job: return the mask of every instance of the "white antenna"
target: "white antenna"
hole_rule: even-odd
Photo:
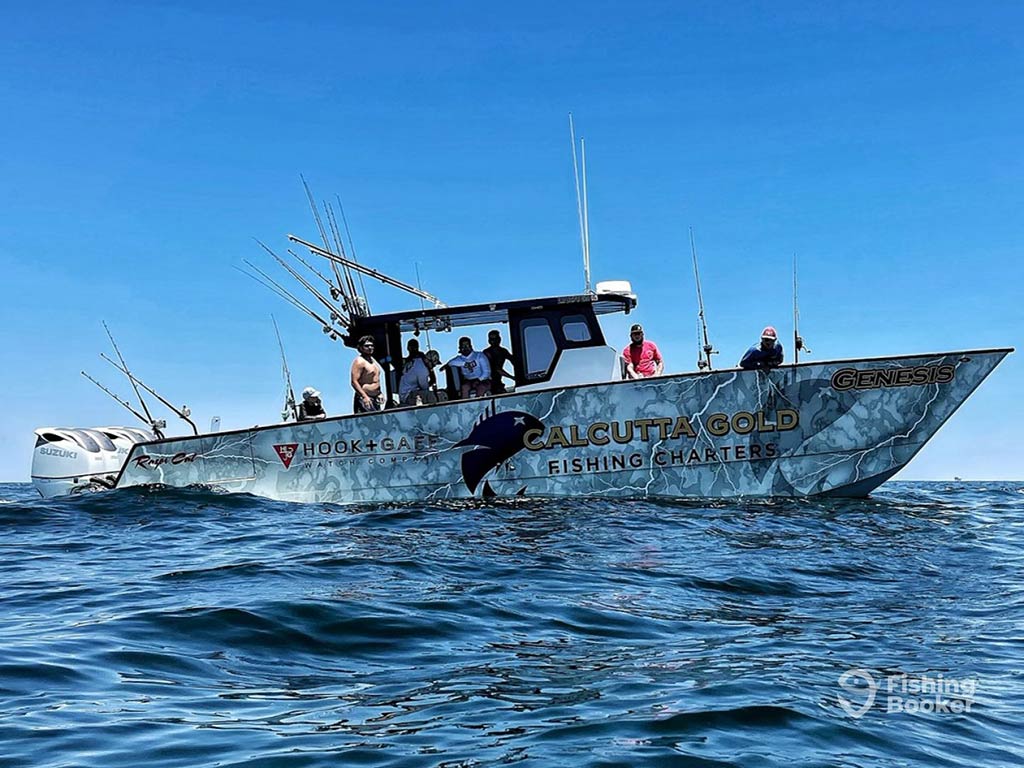
[[[583,187],[583,216],[584,238],[584,257],[585,289],[588,295],[591,291],[590,267],[589,232],[589,223],[587,185],[586,164],[585,143],[583,138],[580,139]]]
[[[570,133],[578,218],[585,277],[585,290],[589,293],[591,288],[589,262],[589,233],[586,188],[585,146],[581,138],[580,145],[583,155],[583,185],[581,194],[580,175],[580,164],[577,157],[576,142],[573,117],[571,111],[568,116],[569,120]]]

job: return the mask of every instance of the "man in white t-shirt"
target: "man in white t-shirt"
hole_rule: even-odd
[[[461,337],[459,341],[459,353],[445,364],[444,368],[452,367],[459,369],[461,383],[460,390],[461,398],[465,399],[471,396],[482,397],[490,394],[491,368],[486,356],[481,352],[473,350],[472,343],[469,337]]]

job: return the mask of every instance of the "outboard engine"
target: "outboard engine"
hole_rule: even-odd
[[[155,440],[155,435],[143,429],[124,427],[102,427],[93,429],[41,428],[36,430],[37,441],[34,449],[31,476],[34,487],[45,499],[78,493],[112,488],[133,444]]]

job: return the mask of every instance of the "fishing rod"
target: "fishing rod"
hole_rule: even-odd
[[[338,339],[338,334],[331,324],[301,302],[263,271],[247,260],[243,259],[245,264],[260,274],[263,279],[237,267],[236,269],[291,303],[297,308],[318,322],[322,327],[322,332],[333,340]]]
[[[257,239],[256,242],[276,261],[310,292],[329,312],[332,323],[337,320],[347,329],[350,325],[349,319],[345,316],[344,311],[333,304],[317,290],[284,260],[277,255],[274,251]],[[308,264],[299,258],[301,262],[311,269]]]
[[[163,439],[164,436],[160,430],[167,425],[164,421],[153,421],[137,411],[132,407],[128,401],[122,399],[84,371],[79,372],[100,389],[130,412],[137,418],[149,427],[159,439]]]
[[[422,291],[422,287],[420,273],[420,266],[419,262],[415,262],[415,267],[417,279],[417,287]],[[429,328],[424,330],[427,344],[428,352],[431,348],[429,332]],[[424,299],[420,296],[421,309],[425,309]]]
[[[325,203],[325,209],[327,214],[328,222],[337,251],[344,256],[347,256],[334,212],[330,203]],[[359,293],[355,286],[351,271],[348,267],[344,267],[344,272],[348,288],[349,298],[353,298],[359,295]],[[332,263],[336,272],[338,267]]]
[[[300,173],[300,178],[304,187],[311,212],[324,244],[324,248],[329,247],[327,235],[321,219],[319,209],[315,202],[309,186],[304,177]],[[332,263],[332,268],[337,280],[336,290],[344,294],[345,288],[340,274],[336,265]]]
[[[428,364],[429,377],[428,375],[428,389],[430,386],[430,379],[433,379],[432,389],[436,394],[437,386],[436,375],[433,370]],[[429,328],[424,329],[426,344],[428,352],[432,351]],[[415,262],[415,266],[417,279],[417,287],[422,289],[420,274],[420,267],[419,262]],[[424,299],[420,297],[421,309],[425,309]]]
[[[128,370],[128,366],[115,341],[105,321],[101,321],[111,343],[121,363],[122,369],[128,377],[132,385],[133,389],[148,420],[152,423],[153,419],[147,406],[131,374]]]
[[[331,280],[300,257],[293,251],[289,249],[288,253],[298,260],[319,278],[328,288],[331,294],[332,298],[336,299],[344,295]],[[276,257],[272,250],[267,245],[257,238],[252,238],[257,244],[271,255]]]
[[[187,405],[183,405],[180,409],[164,398],[157,392],[147,385],[126,369],[121,367],[118,363],[108,357],[104,353],[100,353],[100,357],[127,376],[131,381],[141,387],[152,395],[176,415],[187,423],[192,429],[195,435],[199,436],[199,431],[196,425],[190,418],[191,412]]]
[[[315,254],[348,266],[356,271],[378,280],[385,284],[398,288],[431,302],[437,307],[443,307],[448,306],[436,297],[378,271],[362,265],[349,259],[340,256],[293,235],[289,234],[288,239],[303,246]]]
[[[306,280],[292,267],[284,260],[268,248],[264,247],[268,253],[287,271],[299,282],[329,311],[331,322],[339,321],[347,330],[350,326],[350,321],[345,315],[343,310],[334,305]]]
[[[272,314],[271,317],[279,346],[282,363],[282,372],[287,390],[286,395],[287,395],[282,414],[282,420],[287,422],[289,415],[296,421],[298,421],[298,411],[293,388],[292,382],[283,344],[276,319]]]
[[[693,230],[690,226],[689,231],[696,288],[699,309],[698,320],[701,326],[703,341],[703,346],[699,351],[698,367],[701,371],[706,368],[710,371],[712,369],[711,354],[719,354],[710,343],[707,326],[697,259]],[[699,357],[702,351],[703,358]]]
[[[336,194],[336,198],[342,218],[342,221],[349,244],[349,250],[351,253],[351,260],[358,263],[358,258],[340,196]],[[360,284],[360,297],[365,308],[365,316],[369,316],[369,305],[362,273],[358,273]]]
[[[343,303],[347,306],[349,302],[349,295],[339,292],[337,288],[329,279],[292,249],[287,249],[287,253],[294,258],[316,276],[329,287],[331,298],[335,300],[342,299]],[[260,245],[266,248],[261,242]]]
[[[804,341],[799,332],[798,282],[797,271],[797,257],[794,252],[793,261],[793,316],[794,338],[794,365],[798,364],[800,350],[804,350],[809,356],[813,352],[804,345]]]
[[[265,280],[236,266],[234,268],[244,275],[264,286],[302,311],[317,319],[319,319],[308,308],[292,295],[275,282],[268,277]],[[254,269],[258,269],[244,258],[243,262]]]

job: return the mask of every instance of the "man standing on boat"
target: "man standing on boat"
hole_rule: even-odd
[[[783,361],[783,348],[777,337],[777,333],[773,326],[766,326],[762,332],[760,344],[752,346],[744,355],[740,362],[740,367],[746,370],[768,370],[780,366]]]
[[[643,327],[639,324],[634,324],[631,329],[630,337],[631,341],[629,345],[624,348],[622,355],[626,368],[626,379],[636,379],[658,376],[662,375],[664,368],[664,362],[659,350],[655,343],[644,339]]]
[[[420,351],[418,339],[413,338],[408,341],[407,345],[408,355],[403,362],[401,379],[399,386],[399,396],[401,405],[408,405],[429,404],[435,402],[433,389],[437,386],[434,373],[427,363],[425,355]]]
[[[359,355],[354,361],[351,368],[351,384],[355,393],[353,409],[355,414],[380,411],[383,405],[383,399],[381,387],[381,369],[379,364],[374,360],[373,355],[375,344],[372,336],[366,335],[358,340]]]
[[[503,394],[507,391],[502,378],[508,378],[514,381],[514,377],[505,371],[504,366],[506,361],[514,363],[513,357],[510,351],[501,345],[501,333],[495,329],[488,333],[488,347],[483,350],[483,354],[487,357],[491,371],[490,386],[491,394]]]

